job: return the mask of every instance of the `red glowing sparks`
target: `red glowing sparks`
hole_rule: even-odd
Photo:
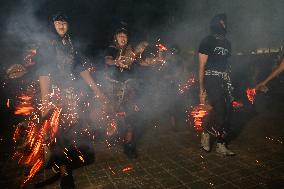
[[[194,77],[190,77],[185,83],[177,85],[180,87],[178,89],[180,94],[182,94],[190,88],[195,82],[195,78]]]
[[[110,122],[108,128],[107,126],[107,131],[106,132],[107,136],[112,136],[115,132],[116,134],[117,128],[117,123],[115,119],[112,119]]]
[[[168,50],[166,46],[160,43],[159,42],[156,46],[158,47],[160,51],[167,51]]]
[[[33,48],[31,50],[30,48],[27,52],[27,54],[24,59],[25,63],[26,68],[27,67],[35,64],[34,60],[33,62],[33,57],[36,55],[37,51],[37,49]]]
[[[244,105],[240,102],[234,101],[232,103],[233,108],[239,108],[243,106]]]
[[[250,101],[253,105],[254,101],[256,94],[256,89],[255,88],[251,89],[249,87],[246,91],[247,97],[249,101]]]
[[[125,172],[131,171],[133,168],[131,167],[125,167],[127,168],[123,168],[122,171]]]
[[[121,116],[122,117],[126,116],[126,112],[118,112],[117,111],[116,116]]]
[[[16,109],[15,114],[18,115],[30,115],[34,108],[29,106],[18,106]]]

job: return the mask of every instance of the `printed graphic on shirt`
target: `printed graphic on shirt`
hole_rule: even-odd
[[[215,47],[214,52],[214,54],[216,54],[224,56],[228,54],[229,52],[229,50],[223,47]]]

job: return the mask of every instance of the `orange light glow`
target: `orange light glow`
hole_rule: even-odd
[[[233,108],[239,108],[243,106],[244,105],[240,102],[234,101],[232,103]]]
[[[190,114],[194,119],[194,126],[197,131],[203,131],[203,124],[202,126],[203,122],[202,120],[207,114],[208,116],[208,110],[207,110],[205,105],[201,104],[197,106],[193,108],[193,109]]]
[[[8,109],[9,107],[10,109],[10,99],[7,99],[6,105]]]
[[[122,171],[125,172],[131,171],[133,168],[131,167],[126,167],[125,169],[124,167]]]

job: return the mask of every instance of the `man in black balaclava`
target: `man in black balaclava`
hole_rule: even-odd
[[[210,26],[211,34],[204,38],[201,43],[199,49],[199,71],[200,93],[200,104],[205,104],[207,103],[212,106],[213,110],[210,114],[210,119],[209,124],[204,126],[204,131],[201,135],[201,145],[204,150],[208,152],[210,151],[210,133],[217,137],[217,141],[216,152],[225,155],[236,155],[226,147],[226,139],[229,126],[229,119],[231,114],[233,97],[232,96],[232,87],[229,75],[230,65],[229,67],[228,59],[231,54],[231,43],[226,39],[227,27],[227,20],[225,14],[217,14],[211,21]]]

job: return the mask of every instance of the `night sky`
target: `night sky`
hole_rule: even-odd
[[[242,51],[254,49],[260,47],[278,47],[283,44],[284,38],[283,39],[284,28],[283,24],[284,18],[284,1],[280,0],[240,0],[236,1],[230,0],[200,0],[196,1],[192,0],[105,0],[40,0],[34,1],[22,0],[9,0],[2,3],[0,12],[1,28],[1,33],[5,38],[4,42],[8,44],[15,40],[27,43],[32,39],[32,36],[46,29],[50,16],[58,11],[63,11],[70,17],[72,33],[80,43],[83,51],[89,55],[93,55],[104,48],[111,40],[112,33],[119,25],[121,21],[126,22],[131,35],[131,41],[135,42],[143,39],[154,40],[161,38],[165,41],[183,48],[196,49],[200,41],[208,32],[208,24],[213,15],[222,12],[228,14],[229,33],[228,37],[231,39],[234,51]]]

